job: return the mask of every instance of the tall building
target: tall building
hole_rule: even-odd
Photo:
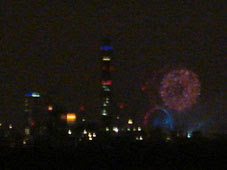
[[[25,112],[26,124],[25,133],[26,135],[30,135],[32,130],[35,128],[33,128],[36,124],[37,117],[39,117],[39,114],[41,110],[40,99],[40,94],[35,92],[31,93],[29,93],[25,94]]]
[[[112,86],[111,71],[113,70],[113,66],[111,64],[113,52],[113,48],[111,45],[111,44],[110,40],[105,40],[104,39],[103,44],[100,48],[101,52],[102,67],[101,84],[101,117],[102,124],[106,129],[110,129],[111,128],[113,112],[112,95]]]

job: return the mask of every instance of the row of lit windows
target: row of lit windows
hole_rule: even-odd
[[[142,129],[139,125],[139,127],[135,127],[131,128],[129,126],[126,130],[126,131],[135,131],[133,132],[138,131],[140,131],[138,132],[142,131]],[[118,133],[120,129],[117,127],[113,127],[113,129],[112,130],[116,133]],[[111,128],[107,127],[105,129],[106,132],[110,131],[110,129]],[[123,131],[126,129],[123,128],[120,130]]]
[[[112,59],[108,56],[105,56],[101,59],[104,61],[110,61]]]

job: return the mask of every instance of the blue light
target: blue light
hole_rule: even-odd
[[[25,94],[25,97],[40,97],[40,94],[38,93],[29,93]]]
[[[101,46],[100,49],[103,50],[113,50],[113,47],[111,46]]]
[[[24,95],[26,96],[24,97],[32,97],[32,93],[28,93]]]

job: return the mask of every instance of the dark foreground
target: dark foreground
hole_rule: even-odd
[[[227,165],[226,161],[227,155],[226,139],[219,138],[214,140],[208,139],[182,139],[172,142],[161,141],[157,142],[146,141],[130,142],[123,140],[115,140],[103,142],[99,141],[82,142],[77,144],[77,146],[70,146],[54,147],[47,143],[42,143],[31,146],[10,148],[12,147],[1,146],[0,157],[0,169],[169,169],[175,169],[180,170],[189,169],[193,169],[197,170],[202,169],[222,170],[227,169]]]

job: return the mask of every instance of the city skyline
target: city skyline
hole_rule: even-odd
[[[0,103],[1,118],[18,119],[22,117],[22,112],[24,94],[35,91],[39,92],[43,96],[47,96],[66,106],[70,110],[84,105],[90,114],[94,112],[98,113],[97,107],[100,91],[100,64],[99,47],[103,38],[108,35],[112,40],[115,51],[113,86],[117,100],[125,105],[127,112],[133,114],[140,114],[142,106],[149,108],[149,104],[140,88],[146,81],[150,81],[153,73],[167,66],[182,65],[198,74],[201,82],[201,95],[198,105],[190,111],[196,114],[203,112],[209,112],[215,113],[217,117],[226,120],[224,105],[225,74],[223,32],[222,23],[222,8],[221,3],[193,4],[187,3],[157,4],[153,2],[148,6],[136,1],[136,7],[127,1],[121,9],[111,3],[94,4],[76,3],[70,0],[66,3],[60,2],[52,5],[44,3],[41,9],[37,3],[30,2],[28,8],[24,8],[28,2],[22,1],[21,4],[8,2],[4,3],[3,32],[3,53],[1,53],[0,72],[1,81],[0,86]],[[120,16],[123,12],[125,17]]]

